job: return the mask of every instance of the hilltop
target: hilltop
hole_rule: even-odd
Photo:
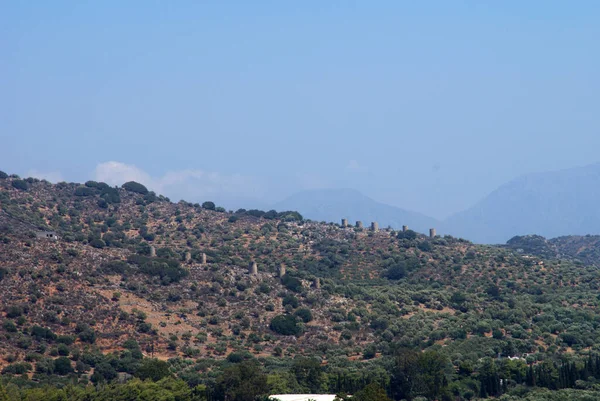
[[[501,247],[478,245],[449,236],[430,238],[412,231],[370,230],[309,221],[295,211],[224,210],[213,203],[173,202],[132,181],[118,188],[96,182],[51,184],[47,182],[4,175],[0,177],[0,251],[3,317],[0,363],[8,376],[20,372],[40,383],[62,374],[95,381],[110,380],[118,374],[139,374],[142,356],[167,361],[172,372],[190,384],[213,386],[220,373],[238,361],[257,360],[270,376],[270,388],[284,391],[354,391],[373,379],[383,384],[390,394],[410,394],[396,388],[388,373],[397,349],[420,349],[439,359],[439,372],[447,384],[434,391],[454,391],[463,397],[474,391],[487,396],[501,393],[488,385],[503,379],[512,386],[525,385],[528,366],[544,362],[558,374],[564,361],[585,360],[600,344],[597,284],[600,275],[596,267],[554,257],[529,255]],[[504,373],[488,378],[489,363],[497,363]],[[300,373],[306,368],[320,371],[313,380]],[[41,231],[55,233],[58,239],[38,238]],[[430,393],[415,388],[413,395]],[[256,263],[257,273],[252,275],[251,263]],[[59,360],[64,371],[55,370]]]

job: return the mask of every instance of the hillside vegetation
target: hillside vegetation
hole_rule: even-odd
[[[124,394],[165,391],[164,399],[251,400],[270,393],[353,393],[358,400],[385,394],[393,399],[465,400],[498,396],[502,399],[553,400],[559,394],[571,394],[569,399],[599,399],[599,272],[596,265],[544,253],[542,257],[503,247],[482,246],[449,236],[429,238],[412,231],[366,230],[308,221],[295,211],[224,210],[208,200],[202,204],[174,203],[131,181],[118,189],[98,182],[56,184],[0,174],[0,267],[2,314],[0,363],[3,375],[0,399],[50,399],[41,396],[55,391],[57,399],[129,399]],[[37,238],[40,231],[54,231],[59,239]],[[259,272],[251,274],[254,261]]]

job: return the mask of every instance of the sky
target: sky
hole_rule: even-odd
[[[526,173],[568,168],[600,162],[600,102],[599,1],[526,1],[259,1],[27,1],[0,1],[0,171],[57,181],[101,180],[116,186],[133,178],[168,196],[193,201],[212,199],[228,204],[269,205],[301,190],[320,188],[354,188],[379,201],[441,218],[467,208],[505,182]]]

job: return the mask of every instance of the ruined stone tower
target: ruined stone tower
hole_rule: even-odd
[[[150,257],[155,257],[156,255],[156,251],[155,247],[151,245],[150,248]]]
[[[184,259],[185,257],[185,262],[188,263],[191,261],[191,252],[189,251],[188,250],[185,254]]]
[[[206,253],[202,253],[201,260],[201,262],[204,266],[207,262],[207,257]]]
[[[258,270],[257,263],[254,261],[253,261],[249,263],[249,274],[253,275],[257,275],[258,274]]]
[[[379,231],[379,226],[377,222],[372,222],[371,225],[371,230],[375,232]]]
[[[363,224],[362,221],[357,221],[356,224],[356,228],[363,228]]]
[[[343,220],[342,218],[341,225],[341,226],[345,228],[348,227],[348,221],[345,217]]]
[[[402,231],[404,232],[408,231],[408,227],[407,225],[403,225],[402,227]]]
[[[435,238],[436,234],[436,230],[435,228],[431,228],[429,231],[429,234],[430,238]]]
[[[313,284],[316,289],[320,289],[321,287],[320,279],[319,278],[315,278],[313,282]]]
[[[283,277],[286,273],[286,268],[284,264],[281,264],[279,268],[278,277]]]

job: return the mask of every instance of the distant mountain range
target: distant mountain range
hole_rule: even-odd
[[[358,191],[350,189],[320,189],[304,191],[293,195],[273,206],[277,210],[297,210],[306,218],[318,221],[331,221],[340,222],[342,218],[347,218],[350,224],[355,224],[356,221],[362,221],[366,228],[372,222],[377,221],[382,229],[386,227],[400,228],[405,225],[418,232],[428,232],[429,228],[440,226],[440,221],[417,212],[409,211],[393,206],[378,202],[364,195]]]
[[[444,231],[482,243],[502,243],[517,235],[537,234],[546,237],[555,237],[571,235],[600,234],[600,163],[588,166],[558,171],[525,175],[501,186],[471,208],[450,217],[444,223]]]
[[[340,189],[313,190],[300,192],[273,206],[278,210],[297,210],[309,219],[339,222],[341,218],[348,218],[351,223],[361,219],[366,226],[372,221],[379,222],[380,227],[391,226],[396,229],[405,224],[416,231],[425,232],[432,227],[438,228],[438,234],[449,234],[481,243],[504,243],[515,235],[538,234],[548,238],[570,235],[600,234],[600,163],[589,166],[558,171],[525,175],[501,186],[469,209],[453,215],[443,222],[419,213],[378,202],[355,190]]]

